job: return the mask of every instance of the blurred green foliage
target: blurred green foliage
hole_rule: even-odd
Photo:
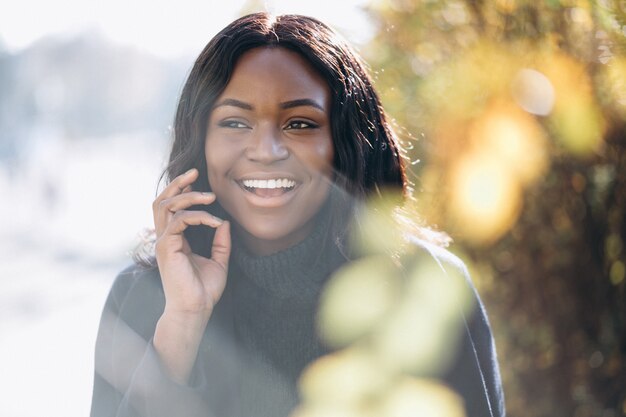
[[[461,397],[439,379],[452,365],[460,346],[463,315],[475,308],[474,298],[463,274],[454,268],[445,268],[422,248],[406,240],[407,208],[397,206],[397,194],[384,194],[371,200],[357,212],[354,227],[358,231],[353,238],[362,257],[345,265],[333,275],[322,293],[317,323],[320,336],[334,351],[312,362],[301,375],[299,386],[302,401],[292,417],[400,417],[409,416],[432,417],[462,417],[466,415]]]
[[[534,2],[526,0],[372,0],[368,10],[377,24],[377,32],[363,54],[371,65],[387,111],[392,115],[412,161],[422,161],[411,166],[421,213],[429,223],[449,232],[472,269],[474,278],[488,308],[498,347],[509,417],[626,416],[626,256],[624,246],[626,227],[626,1],[549,0]]]

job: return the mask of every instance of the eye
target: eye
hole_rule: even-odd
[[[235,129],[244,129],[249,128],[249,126],[242,122],[237,120],[223,120],[218,123],[219,127]]]
[[[289,123],[285,126],[285,130],[292,130],[307,129],[311,129],[316,128],[319,126],[316,124],[308,121],[300,120],[295,120],[288,122]]]

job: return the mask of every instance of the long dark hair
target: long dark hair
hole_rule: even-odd
[[[400,189],[405,196],[409,192],[403,160],[404,152],[388,121],[365,65],[349,44],[330,28],[315,18],[297,15],[274,16],[261,12],[239,18],[227,26],[210,41],[198,57],[183,88],[176,113],[173,129],[173,143],[168,165],[164,173],[168,182],[195,166],[199,171],[199,178],[193,185],[194,190],[210,191],[204,150],[207,121],[215,101],[227,86],[238,60],[245,52],[258,47],[281,47],[299,53],[317,70],[330,87],[332,98],[330,110],[331,130],[334,147],[334,167],[336,184],[350,197],[359,201],[383,188]],[[187,236],[195,251],[206,253],[207,249],[198,247],[192,242],[202,238],[194,234],[198,231],[191,227]],[[201,241],[207,242],[205,233]]]
[[[259,47],[283,47],[301,54],[322,76],[330,87],[332,98],[330,111],[335,155],[334,168],[345,181],[344,187],[353,196],[364,197],[377,187],[390,186],[405,188],[406,178],[402,161],[402,149],[388,122],[377,94],[363,63],[350,46],[335,32],[323,23],[313,18],[299,15],[286,15],[274,17],[267,13],[255,13],[236,20],[226,27],[209,42],[197,59],[183,88],[177,110],[173,129],[174,141],[167,169],[168,181],[194,167],[200,170],[199,179],[195,186],[199,191],[209,191],[204,154],[204,145],[207,122],[212,106],[228,83],[238,60],[248,50]]]

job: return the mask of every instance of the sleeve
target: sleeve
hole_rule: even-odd
[[[445,271],[446,275],[459,277],[468,288],[468,292],[473,299],[472,306],[468,311],[462,311],[461,338],[458,353],[444,379],[464,400],[467,417],[505,417],[505,403],[495,345],[486,311],[478,293],[471,280],[468,270],[461,260],[450,253],[440,248],[426,248]]]
[[[189,386],[179,384],[170,379],[164,371],[151,341],[157,321],[163,310],[165,300],[160,282],[160,278],[156,269],[145,269],[135,266],[122,272],[116,279],[106,301],[100,322],[95,353],[95,372],[91,411],[91,417],[154,417],[180,415],[190,416],[211,416],[203,398],[206,382],[201,374],[196,372]]]
[[[467,417],[505,417],[504,395],[502,388],[495,346],[485,309],[475,290],[476,302],[472,312],[463,318],[462,328],[463,334],[461,341],[460,352],[446,379],[451,386],[462,396],[465,402]]]

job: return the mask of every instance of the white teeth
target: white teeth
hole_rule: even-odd
[[[292,188],[296,185],[295,181],[287,179],[272,179],[268,180],[243,180],[242,182],[245,187],[250,188],[264,188],[268,189],[283,188]]]

